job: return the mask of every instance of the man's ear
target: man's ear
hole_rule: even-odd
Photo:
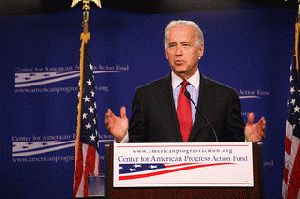
[[[200,48],[198,50],[198,58],[201,58],[203,56],[204,52],[204,44],[201,44]]]

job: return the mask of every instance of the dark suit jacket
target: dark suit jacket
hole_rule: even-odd
[[[133,102],[132,108],[133,112],[129,126],[129,142],[183,142],[181,134],[173,97],[171,78],[171,72],[169,75],[144,86],[137,88]],[[198,107],[214,128],[219,141],[225,142],[244,141],[244,123],[241,114],[240,100],[235,90],[226,86],[211,80],[200,73],[200,86],[198,103]],[[200,114],[196,113],[195,122],[189,138],[189,142],[212,142],[216,141],[214,134]]]

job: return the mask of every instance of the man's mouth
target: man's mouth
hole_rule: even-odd
[[[179,65],[184,63],[184,61],[182,60],[177,60],[176,59],[175,64]]]

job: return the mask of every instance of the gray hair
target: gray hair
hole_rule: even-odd
[[[200,46],[200,45],[204,44],[204,40],[203,33],[197,24],[191,21],[179,20],[177,21],[173,21],[169,23],[165,29],[165,49],[167,49],[168,45],[169,30],[174,27],[186,26],[190,26],[195,28],[196,36],[197,43],[196,43],[199,48]]]

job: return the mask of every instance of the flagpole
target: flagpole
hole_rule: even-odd
[[[300,24],[300,0],[298,0],[298,13],[297,20],[295,24],[295,53],[296,67],[297,72],[299,68],[299,40]]]
[[[75,151],[75,161],[74,184],[74,193],[73,197],[76,197],[77,195],[81,196],[85,196],[87,195],[86,190],[87,185],[86,181],[84,184],[84,188],[79,188],[81,180],[80,178],[86,177],[86,175],[82,173],[84,169],[82,163],[82,150],[78,150],[83,146],[78,143],[80,143],[80,139],[82,127],[83,95],[84,90],[83,89],[84,82],[85,64],[85,45],[88,44],[90,37],[90,33],[88,29],[89,16],[90,8],[90,2],[92,1],[98,6],[101,8],[101,5],[100,0],[73,0],[71,8],[72,7],[74,7],[78,2],[83,1],[83,20],[82,24],[83,28],[83,32],[81,34],[81,38],[82,42],[80,50],[80,77],[79,84],[78,105],[77,126],[76,130]],[[85,164],[89,164],[91,163],[87,163]],[[81,164],[76,164],[79,163]]]
[[[97,6],[101,8],[101,4],[100,0],[73,0],[71,7],[74,7],[78,2],[83,1],[83,9],[82,7],[83,13],[83,20],[82,24],[83,28],[83,32],[81,34],[82,46],[81,44],[80,55],[80,85],[83,85],[84,64],[84,44],[85,44],[89,41],[90,37],[90,34],[88,28],[89,17],[90,7],[90,2],[93,1]],[[79,100],[78,107],[77,126],[77,131],[76,142],[74,143],[78,143],[79,139],[80,129],[81,119],[82,109],[81,111],[82,99],[82,86],[80,86],[79,89]],[[75,145],[75,152],[77,153],[78,149],[77,151],[77,147],[79,146]],[[76,158],[75,157],[75,162],[76,162]],[[74,156],[77,157],[76,155]]]

